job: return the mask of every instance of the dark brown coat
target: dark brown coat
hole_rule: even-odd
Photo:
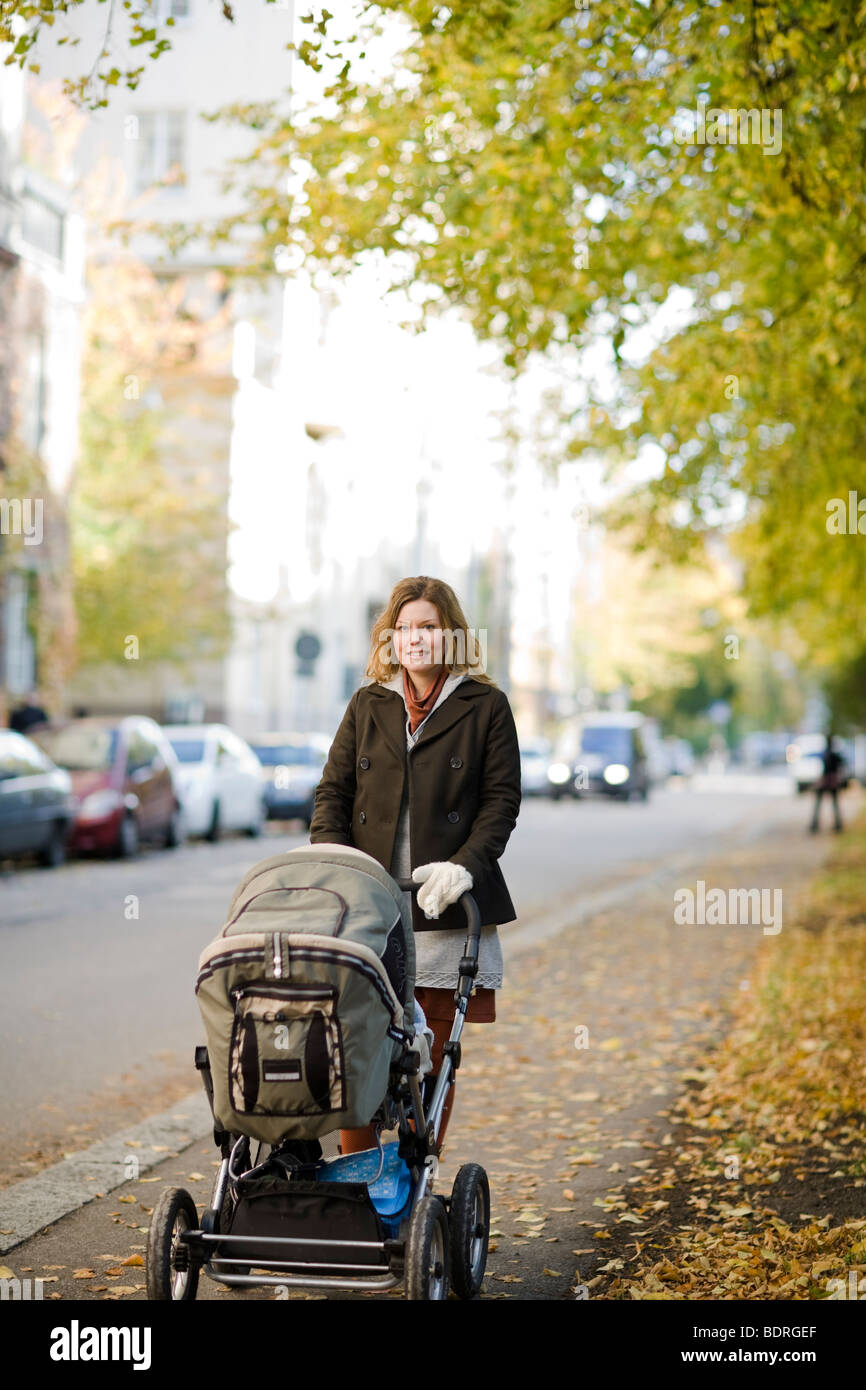
[[[521,798],[520,763],[517,733],[507,695],[497,687],[466,677],[427,719],[411,752],[406,749],[404,700],[400,692],[375,683],[360,688],[353,695],[336,734],[317,790],[309,841],[350,844],[368,853],[390,871],[404,783],[408,775],[411,866],[450,860],[467,868],[474,878],[472,892],[485,925],[513,921],[517,915],[498,862],[517,820]],[[428,921],[413,896],[413,922],[415,931],[465,927],[466,918],[459,905],[448,906],[438,919]]]

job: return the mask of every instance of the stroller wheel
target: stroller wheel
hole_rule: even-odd
[[[484,1168],[474,1162],[462,1166],[458,1171],[451,1194],[449,1216],[451,1243],[451,1281],[455,1292],[461,1299],[473,1299],[479,1294],[485,1273],[490,1227],[490,1196],[488,1179]]]
[[[437,1196],[427,1195],[421,1200],[411,1217],[406,1245],[406,1295],[409,1300],[446,1300],[448,1296],[450,1243],[448,1218],[443,1204]]]
[[[199,1228],[196,1208],[192,1198],[185,1189],[169,1188],[164,1191],[155,1207],[148,1234],[146,1261],[147,1269],[147,1297],[154,1301],[191,1301],[195,1299],[199,1274],[198,1267],[190,1259],[188,1250],[179,1238],[182,1232]]]

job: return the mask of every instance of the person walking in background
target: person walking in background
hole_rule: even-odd
[[[834,815],[834,831],[839,832],[843,829],[838,802],[838,792],[843,779],[842,774],[844,759],[835,749],[833,734],[827,734],[826,746],[822,756],[822,771],[815,784],[815,799],[813,816],[810,828],[811,833],[816,833],[819,828],[819,815],[822,797],[825,793],[831,796]]]
[[[466,1016],[467,1022],[495,1022],[495,991],[502,985],[503,961],[497,926],[515,919],[516,913],[498,862],[514,829],[521,801],[520,760],[516,727],[507,696],[482,669],[477,642],[451,586],[434,578],[419,575],[398,581],[371,632],[368,680],[352,697],[333,742],[316,794],[309,842],[350,844],[370,854],[394,876],[423,884],[417,894],[403,893],[411,909],[416,949],[416,997],[434,1034],[433,1079],[438,1075],[455,1012],[454,998],[467,923],[457,899],[470,889],[482,916],[478,972]],[[341,1131],[341,1148],[344,1155],[374,1146],[373,1126]],[[446,1099],[438,1139],[440,1151],[455,1097],[453,1083]]]
[[[38,691],[31,691],[26,699],[12,710],[9,717],[9,728],[22,734],[26,734],[29,728],[38,724],[48,722],[48,715],[38,702]]]

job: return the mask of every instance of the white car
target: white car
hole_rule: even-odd
[[[657,737],[646,736],[645,745],[647,760],[647,770],[650,782],[662,787],[673,773],[673,766],[670,751],[663,740]]]
[[[695,760],[692,747],[688,740],[671,736],[664,739],[664,744],[670,764],[670,774],[675,777],[688,778],[694,774],[695,766]]]
[[[250,746],[224,724],[162,726],[179,762],[178,774],[185,825],[189,836],[203,836],[215,842],[223,831],[242,830],[252,836],[260,835],[266,817],[263,793],[261,764]]]
[[[548,768],[552,757],[552,744],[547,738],[528,738],[520,742],[521,788],[523,795],[547,795],[549,790]]]

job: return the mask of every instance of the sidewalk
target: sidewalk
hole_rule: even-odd
[[[600,1296],[615,1270],[600,1271],[625,1231],[630,1254],[650,1235],[657,1195],[646,1205],[645,1175],[662,1155],[676,1157],[676,1101],[731,1026],[731,1009],[748,989],[753,971],[774,957],[783,936],[765,935],[759,925],[682,927],[673,921],[673,892],[696,881],[679,867],[667,880],[659,873],[633,895],[556,936],[506,955],[506,980],[495,1026],[467,1025],[453,1117],[437,1184],[446,1193],[461,1162],[480,1160],[489,1172],[493,1202],[493,1231],[483,1298],[545,1300]],[[218,1155],[208,1137],[8,1252],[2,1262],[21,1278],[46,1278],[45,1298],[144,1300],[143,1258],[149,1212],[164,1184],[187,1186],[200,1206],[207,1205]],[[697,866],[708,884],[782,887],[785,924],[792,922],[798,899],[830,847],[830,839],[785,832],[765,835]],[[272,1300],[273,1290],[229,1291],[203,1277],[199,1298]],[[291,1291],[294,1298],[403,1297]]]

